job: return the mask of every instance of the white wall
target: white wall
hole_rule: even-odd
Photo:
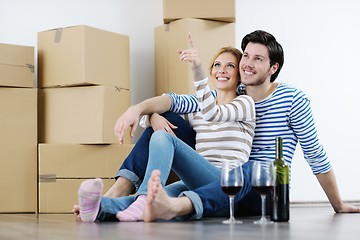
[[[358,95],[360,84],[360,80],[358,72],[359,66],[360,47],[359,43],[360,35],[360,14],[359,16],[360,2],[356,0],[346,0],[342,1],[330,0],[295,0],[291,1],[283,0],[274,0],[270,1],[256,0],[249,1],[237,0],[237,39],[238,45],[245,34],[257,29],[262,29],[272,33],[283,46],[285,53],[285,64],[277,80],[290,83],[301,88],[310,98],[321,141],[327,151],[334,168],[342,197],[346,200],[360,200],[360,164],[357,152],[358,142],[357,137],[360,133],[360,115],[353,110],[359,109],[359,102]],[[327,200],[306,162],[298,145],[296,154],[293,161],[291,200],[296,201],[318,201]]]
[[[358,40],[360,36],[360,17],[357,13],[360,9],[360,2],[353,0],[338,1],[334,0],[274,0],[270,1],[258,0],[247,1],[237,0],[237,47],[240,47],[240,41],[245,34],[258,29],[263,29],[275,35],[285,49],[285,64],[277,81],[285,81],[301,88],[310,97],[321,140],[327,150],[335,169],[341,193],[345,200],[360,200],[360,177],[357,171],[360,167],[356,150],[357,144],[356,137],[359,133],[359,116],[350,110],[358,108],[356,96],[360,83],[357,73],[360,51]],[[131,80],[132,104],[137,103],[154,95],[154,27],[162,25],[162,0],[64,0],[60,1],[42,0],[0,0],[0,43],[37,46],[37,32],[59,27],[83,24],[123,34],[130,35]],[[293,165],[291,200],[296,201],[322,201],[327,199],[304,160],[298,146]]]

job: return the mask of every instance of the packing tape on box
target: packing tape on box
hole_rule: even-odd
[[[59,43],[61,40],[63,29],[64,28],[57,28],[55,34],[54,42],[57,43]]]
[[[39,182],[56,182],[56,174],[41,174],[43,175],[39,175]]]
[[[34,72],[34,65],[30,64],[26,64],[26,65],[33,74]]]
[[[40,175],[39,176],[39,182],[56,182],[58,180],[69,180],[67,179],[73,180],[77,179],[80,180],[84,180],[97,178],[99,177],[57,177],[56,174],[42,174]],[[115,180],[115,178],[113,177],[101,177],[101,179],[108,180]]]

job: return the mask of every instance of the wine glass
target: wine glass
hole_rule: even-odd
[[[266,210],[265,209],[266,197],[268,193],[270,193],[274,186],[276,181],[276,173],[275,168],[273,162],[266,162],[256,161],[253,163],[252,172],[252,186],[255,191],[261,196],[262,211],[262,215],[260,219],[254,222],[256,224],[269,224],[273,223],[273,222],[267,219],[265,215]]]
[[[234,199],[236,194],[240,192],[243,185],[243,173],[241,163],[240,161],[231,160],[233,161],[225,160],[222,165],[221,174],[221,186],[222,190],[225,194],[229,196],[230,206],[230,218],[227,220],[223,221],[223,223],[228,224],[242,223],[242,221],[239,221],[234,218]]]

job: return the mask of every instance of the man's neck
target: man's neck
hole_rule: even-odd
[[[273,82],[271,83],[265,83],[260,85],[252,86],[246,86],[246,95],[248,95],[252,97],[255,102],[258,102],[263,100],[270,96],[275,90],[278,85],[278,83]]]

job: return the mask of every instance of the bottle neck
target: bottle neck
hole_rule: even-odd
[[[276,160],[281,160],[282,162],[283,158],[283,148],[282,139],[281,137],[277,137],[276,140]]]

